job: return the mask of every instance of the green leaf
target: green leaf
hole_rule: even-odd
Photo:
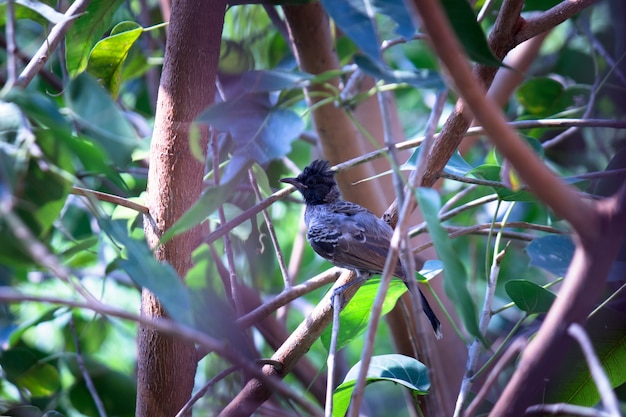
[[[22,348],[14,348],[0,352],[0,363],[7,379],[13,383],[21,389],[28,391],[32,397],[47,397],[51,395],[60,388],[60,378],[58,370],[49,363],[40,362],[35,354],[28,349]]]
[[[91,0],[86,10],[70,27],[65,37],[66,47],[66,65],[71,78],[75,78],[87,68],[89,56],[92,48],[100,39],[105,32],[109,29],[112,22],[113,14],[124,1],[122,0]]]
[[[193,327],[194,323],[193,315],[189,308],[191,303],[189,292],[171,265],[157,261],[148,247],[145,241],[140,241],[130,238],[121,224],[100,217],[98,224],[103,231],[112,239],[123,247],[125,251],[126,259],[119,260],[119,265],[138,286],[149,289],[162,303],[170,317],[179,323]]]
[[[626,382],[626,368],[622,365],[626,363],[626,333],[624,325],[626,321],[626,314],[618,303],[610,303],[590,317],[585,326],[585,330],[591,340],[595,352],[613,388],[621,387]],[[600,395],[593,379],[590,374],[588,365],[581,353],[580,347],[572,342],[570,349],[564,349],[560,367],[548,381],[545,391],[545,403],[565,403],[591,407],[596,406],[600,401]]]
[[[249,237],[252,231],[252,225],[250,220],[246,220],[232,230],[231,233],[242,241],[246,241]],[[234,218],[243,213],[243,210],[238,207],[238,206],[225,202],[222,206],[224,210],[225,219],[228,221]],[[212,222],[213,226],[220,224],[219,217],[215,211],[208,217]],[[211,227],[212,231],[215,227]]]
[[[338,350],[345,346],[365,331],[370,321],[371,309],[378,290],[380,282],[380,278],[375,278],[369,280],[361,286],[355,295],[340,313],[340,326],[338,334],[337,345]],[[391,282],[385,299],[383,304],[382,315],[387,314],[395,305],[398,299],[407,291],[407,287],[402,281],[393,279]],[[330,342],[332,330],[330,326],[323,331],[321,338],[323,345],[328,349]]]
[[[56,24],[63,23],[71,19],[67,17],[62,13],[57,12],[56,10],[43,2],[39,1],[23,0],[16,0],[15,3],[22,6],[26,7],[31,10],[35,12],[44,18],[51,23]]]
[[[38,324],[48,322],[54,320],[57,316],[57,312],[60,310],[66,310],[62,307],[53,307],[46,310],[38,316],[21,323],[14,331],[12,331],[9,337],[9,346],[14,347],[20,342],[23,335],[26,331],[38,325]]]
[[[516,93],[516,97],[526,111],[525,113],[538,118],[546,117],[555,115],[573,107],[579,107],[581,102],[585,102],[589,94],[589,87],[577,85],[566,87],[558,81],[551,78],[543,77],[529,79],[520,86]]]
[[[267,94],[263,93],[245,95],[240,98],[230,101],[215,104],[206,110],[197,118],[198,122],[204,123],[222,131],[229,132],[232,139],[232,145],[229,149],[232,153],[232,157],[221,179],[222,183],[228,183],[241,174],[246,172],[254,161],[262,165],[284,156],[290,152],[292,143],[304,129],[304,121],[293,111],[271,105]],[[223,144],[221,151],[224,151],[227,144]]]
[[[87,74],[82,74],[70,83],[65,93],[66,102],[74,118],[78,120],[81,130],[96,141],[108,154],[111,161],[115,164],[122,167],[126,166],[131,160],[132,151],[138,146],[137,135],[133,127],[116,104],[98,82]]]
[[[553,293],[538,285],[526,280],[510,280],[505,285],[506,292],[519,309],[529,314],[537,314],[546,313],[550,308],[556,297]]]
[[[503,187],[492,187],[500,199],[506,201],[531,202],[537,201],[536,197],[531,192],[523,190],[519,191],[515,191],[511,189]],[[492,181],[502,182],[501,173],[501,166],[490,164],[484,164],[474,168],[469,172],[479,178]]]
[[[465,0],[442,0],[441,4],[458,39],[468,55],[472,60],[485,65],[492,66],[502,66],[501,61],[494,55],[489,46],[483,30],[476,20],[476,16],[469,2]]]
[[[430,387],[430,383],[428,374],[428,370],[425,365],[413,358],[407,356],[396,354],[390,354],[386,355],[372,356],[366,378],[366,385],[384,381],[402,385],[419,395],[423,395],[427,393]],[[349,371],[345,378],[343,383],[336,388],[333,395],[333,416],[344,416],[348,408],[353,389],[360,370],[361,361]]]
[[[544,269],[557,276],[565,276],[574,254],[575,246],[570,236],[562,235],[550,235],[535,239],[525,248],[531,259],[531,265],[537,266]]]
[[[86,364],[87,370],[91,376],[92,382],[105,408],[107,415],[111,416],[130,417],[134,415],[136,399],[136,384],[134,379],[126,375],[108,368],[100,363],[96,363],[93,359],[87,359]],[[100,415],[94,403],[93,398],[87,387],[85,382],[75,364],[72,364],[72,371],[77,381],[68,389],[68,398],[72,406],[82,414],[89,416],[96,416]]]
[[[241,74],[254,68],[255,64],[254,56],[250,48],[249,43],[243,42],[239,42],[227,39],[222,39],[221,43],[218,72],[231,75]]]
[[[125,61],[131,48],[143,32],[143,28],[139,25],[133,22],[123,22],[114,27],[110,36],[98,42],[92,50],[88,62],[88,72],[100,81],[111,93],[114,98],[118,96],[121,83],[122,68]]]
[[[377,79],[381,79],[389,83],[405,83],[418,88],[423,88],[440,89],[444,87],[444,83],[439,74],[431,71],[426,72],[422,71],[394,70],[376,62],[363,55],[356,55],[353,60],[363,72]]]
[[[416,197],[427,225],[428,231],[433,241],[436,251],[444,266],[444,290],[452,302],[463,322],[467,331],[473,336],[481,338],[477,322],[476,307],[468,288],[467,272],[454,250],[446,231],[439,222],[438,213],[441,207],[441,202],[438,194],[434,189],[420,188],[416,190]]]
[[[222,204],[231,196],[232,186],[227,184],[217,187],[208,188],[202,195],[161,237],[161,243],[165,243],[175,236],[191,229],[204,221]]]
[[[16,203],[13,211],[30,230],[35,237],[40,239],[45,243],[49,237],[48,233],[63,207],[67,196],[71,189],[69,178],[72,172],[72,161],[62,140],[58,140],[50,130],[36,130],[34,141],[42,154],[36,156],[17,151],[21,144],[8,144],[0,147],[0,161],[3,166],[9,192],[13,191]],[[0,245],[0,263],[4,262],[10,265],[15,265],[30,262],[31,258],[23,246],[24,242],[15,238],[13,230],[16,225],[3,218],[0,222],[0,240],[4,242],[15,242],[19,244],[7,245]]]

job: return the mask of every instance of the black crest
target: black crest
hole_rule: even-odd
[[[302,171],[302,173],[295,178],[285,178],[280,181],[289,183],[295,186],[302,194],[307,204],[315,205],[333,202],[339,199],[340,195],[334,176],[335,172],[331,170],[329,162],[325,160],[315,160]]]

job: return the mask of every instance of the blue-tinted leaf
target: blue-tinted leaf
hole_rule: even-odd
[[[423,71],[393,70],[378,64],[374,61],[363,55],[356,55],[353,60],[363,72],[377,79],[381,79],[389,83],[406,83],[418,88],[429,88],[438,89],[443,88],[444,84],[438,73],[431,71]]]
[[[300,134],[304,128],[304,124],[301,118],[293,111],[287,109],[271,106],[267,94],[249,94],[234,100],[215,104],[206,110],[197,118],[198,122],[206,123],[221,131],[229,132],[233,142],[231,150],[232,157],[221,179],[221,183],[228,183],[245,171],[255,162],[263,165],[273,160],[284,156],[290,152],[292,143]]]
[[[444,172],[454,175],[463,177],[469,173],[473,168],[463,158],[458,151],[455,151],[444,167]],[[419,145],[414,151],[411,156],[407,161],[401,168],[404,169],[406,168],[415,169],[422,148]]]
[[[438,255],[444,266],[444,289],[462,320],[468,332],[474,336],[481,337],[478,329],[476,308],[468,288],[467,277],[467,272],[453,248],[447,233],[439,222],[438,213],[441,207],[440,197],[434,189],[420,188],[416,192],[417,200]]]
[[[362,52],[375,62],[382,62],[379,46],[380,42],[378,38],[375,25],[373,20],[369,15],[367,10],[368,6],[364,0],[336,1],[332,0],[321,0],[322,5],[328,14],[348,37],[359,47]]]
[[[117,104],[112,100],[110,95],[99,85],[97,81],[87,74],[82,74],[71,82],[65,93],[66,102],[73,115],[79,122],[82,131],[96,141],[108,154],[113,163],[119,166],[126,166],[131,160],[132,151],[138,146],[138,137],[133,127],[124,115]]]
[[[556,297],[553,293],[538,285],[526,280],[510,280],[505,285],[505,289],[510,298],[520,310],[527,312],[529,314],[537,314],[546,313],[550,308]]]
[[[439,260],[426,260],[422,268],[419,272],[420,275],[427,280],[429,280],[433,278],[443,271],[443,263]]]
[[[531,259],[531,265],[537,266],[546,270],[557,276],[564,276],[566,273],[573,256],[575,247],[571,237],[562,235],[550,235],[535,239],[527,246],[526,250]]]
[[[416,30],[411,19],[410,13],[408,13],[404,2],[393,0],[371,0],[373,10],[377,13],[390,17],[397,25],[395,32],[399,35],[407,39],[409,39],[415,35]]]
[[[303,85],[314,77],[310,74],[294,71],[270,70],[261,70],[257,71],[250,71],[246,72],[241,75],[241,82],[242,86],[246,91],[253,92],[264,92],[279,91],[299,87]]]
[[[15,3],[28,8],[42,16],[51,23],[56,24],[63,23],[67,21],[72,18],[67,17],[62,13],[57,12],[55,9],[49,6],[43,2],[38,1],[26,0],[16,0]]]

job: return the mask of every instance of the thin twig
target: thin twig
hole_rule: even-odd
[[[607,414],[612,417],[620,417],[621,415],[618,400],[612,388],[609,380],[595,352],[591,341],[582,326],[575,322],[568,327],[568,334],[578,342],[588,365],[591,374],[598,390],[604,408]]]
[[[560,128],[573,126],[590,127],[604,127],[618,129],[626,129],[626,122],[606,119],[590,119],[586,120],[572,119],[546,119],[542,120],[534,120],[514,122],[507,123],[512,127],[520,129],[528,129],[541,127],[550,128]],[[292,193],[296,189],[292,186],[288,186],[277,191],[264,200],[249,208],[239,215],[223,224],[211,233],[205,238],[205,242],[209,243],[217,240],[245,221],[271,205],[275,202],[283,199]],[[384,156],[388,151],[385,149],[379,149],[341,163],[333,167],[338,173],[356,166]],[[415,148],[423,142],[423,136],[398,143],[395,149],[404,150]],[[469,128],[465,136],[479,136],[486,133],[481,126]],[[439,134],[435,134],[435,138],[439,136]],[[584,176],[578,176],[580,179]]]
[[[273,245],[282,275],[285,287],[289,287],[292,280],[291,280],[284,258],[283,253],[280,247],[276,234],[272,220],[266,209],[262,210],[262,211],[271,241]],[[251,168],[248,170],[249,180],[252,186],[253,191],[258,201],[262,201],[263,197],[258,184]]]
[[[6,47],[7,55],[6,59],[7,69],[7,77],[6,84],[3,90],[7,90],[11,88],[16,80],[17,76],[17,59],[16,55],[17,49],[15,37],[15,15],[14,0],[8,0],[6,8],[6,24],[5,29],[7,49]]]
[[[329,353],[327,359],[327,366],[328,370],[327,377],[325,413],[325,417],[332,417],[333,412],[333,395],[336,372],[336,363],[337,343],[339,335],[340,323],[340,316],[342,300],[342,296],[336,294],[332,297],[333,309],[333,317],[331,337],[329,348]]]
[[[486,396],[490,389],[500,376],[506,366],[513,360],[516,355],[524,349],[528,342],[525,338],[518,338],[512,343],[497,363],[485,382],[463,414],[464,417],[470,417],[475,415],[479,405]]]
[[[245,308],[244,310],[243,301],[239,292],[239,286],[236,273],[234,255],[229,233],[223,236],[224,244],[224,248],[228,264],[230,291],[231,298],[235,308],[236,314],[238,317],[244,314]],[[212,128],[210,145],[212,149],[213,161],[213,170],[214,186],[219,188],[220,182],[219,153],[217,135],[216,131]],[[222,225],[226,223],[226,218],[223,203],[218,208],[218,213],[220,224]]]
[[[494,247],[494,254],[491,266],[486,270],[488,271],[487,284],[485,287],[485,294],[479,320],[479,331],[482,336],[486,336],[487,329],[492,315],[492,305],[495,293],[500,267],[500,263],[508,245],[500,253],[500,242],[502,235],[502,227],[498,233]],[[474,376],[483,342],[476,336],[468,350],[468,356],[465,374],[462,381],[455,407],[454,416],[460,416],[472,384],[472,377]],[[504,228],[515,204],[511,204],[507,209],[502,222]],[[495,220],[498,212],[496,209],[490,229],[490,238],[495,228]]]
[[[89,4],[90,0],[77,0],[71,4],[64,15],[67,18],[54,26],[51,30],[49,35],[15,82],[15,85],[24,88],[28,85],[48,60],[50,55],[57,47],[65,35],[65,34],[75,19],[79,17],[86,9]]]
[[[111,203],[134,210],[145,215],[149,215],[149,210],[147,206],[134,202],[129,199],[106,193],[75,186],[76,187],[72,187],[71,193],[76,195],[95,198],[97,200]]]
[[[26,224],[12,210],[12,205],[10,201],[10,197],[5,197],[0,200],[0,217],[3,217],[8,227],[12,232],[21,248],[36,262],[52,272],[55,276],[64,281],[74,289],[87,301],[95,301],[95,298],[80,283],[75,281],[70,271],[63,265],[59,261],[55,255],[49,251],[47,247],[36,238]]]
[[[243,330],[262,320],[284,305],[303,295],[311,292],[327,284],[337,281],[343,270],[335,267],[330,269],[312,278],[301,284],[295,285],[284,290],[279,294],[270,300],[266,302],[252,311],[238,318],[236,322]]]
[[[208,391],[214,385],[239,369],[235,366],[231,366],[221,371],[213,377],[189,399],[176,415],[175,417],[182,417],[187,416],[191,409],[193,405],[203,397]]]
[[[107,415],[104,406],[91,377],[86,367],[82,356],[79,339],[76,331],[74,318],[71,316],[69,324],[70,329],[75,345],[77,365],[83,377],[86,386],[93,400],[100,417],[107,417]]]
[[[542,415],[540,416],[551,415],[573,416],[582,417],[612,417],[600,410],[597,410],[593,408],[564,403],[558,403],[556,404],[542,404],[530,406],[526,409],[525,415]]]
[[[109,305],[104,304],[97,300],[82,302],[63,298],[46,296],[37,296],[19,293],[9,288],[0,288],[0,302],[14,303],[28,301],[49,303],[90,310],[105,316],[111,316],[135,322],[147,328],[151,328],[167,335],[173,336],[202,346],[211,351],[216,353],[243,370],[251,376],[259,379],[281,395],[291,398],[311,414],[316,416],[320,410],[308,400],[296,392],[285,383],[276,378],[269,377],[262,372],[256,363],[249,360],[230,344],[213,338],[202,332],[177,323],[170,319],[157,317],[150,317],[134,314]]]

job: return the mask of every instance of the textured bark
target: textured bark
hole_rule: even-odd
[[[283,7],[291,41],[294,47],[294,53],[301,70],[314,74],[319,74],[327,71],[340,69],[330,29],[329,19],[320,3],[309,3],[304,5],[290,6]],[[311,114],[319,137],[323,157],[329,160],[333,165],[362,155],[365,151],[358,130],[350,120],[343,109],[336,107],[333,102],[316,108]],[[381,191],[375,182],[365,182],[353,187],[352,183],[374,174],[369,165],[362,165],[337,175],[337,180],[344,198],[362,205],[380,215],[386,208],[384,200],[380,198]],[[310,107],[335,92],[323,85],[313,85],[305,90],[307,103]],[[339,88],[339,78],[326,81]]]
[[[196,228],[157,247],[159,236],[167,229],[196,201],[201,192],[204,165],[192,156],[189,145],[189,126],[199,112],[212,103],[215,95],[215,83],[225,8],[224,1],[179,0],[173,2],[162,76],[159,91],[154,132],[151,145],[148,184],[148,206],[154,222],[146,221],[145,230],[148,243],[155,248],[155,258],[170,263],[182,278],[191,266],[191,252],[200,243],[200,231]],[[141,326],[138,337],[138,390],[136,415],[143,417],[174,416],[189,398],[194,384],[196,361],[194,345],[167,337],[152,329]],[[165,311],[157,299],[147,289],[142,293],[142,315],[156,318],[165,316]],[[207,148],[207,130],[202,133],[202,147]]]

